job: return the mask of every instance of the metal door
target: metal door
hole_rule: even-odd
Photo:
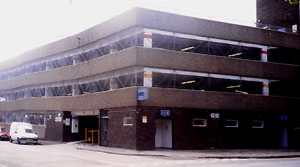
[[[155,143],[155,147],[158,148],[172,148],[172,120],[162,119],[158,119],[160,120],[156,120],[156,126]]]
[[[108,144],[108,119],[109,121],[107,111],[100,111],[100,120],[99,118],[100,122],[100,145],[105,146],[109,145]]]

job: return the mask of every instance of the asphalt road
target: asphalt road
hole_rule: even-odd
[[[135,156],[118,155],[96,152],[81,150],[76,150],[75,145],[69,144],[45,145],[22,145],[12,144],[8,142],[0,142],[0,167],[76,167],[94,167],[105,166],[140,167],[150,166],[153,167],[157,166],[162,167],[190,166],[193,167],[232,167],[265,167],[269,166],[276,167],[300,167],[300,158],[282,159],[276,159],[258,160],[252,159],[248,160],[230,159],[188,159],[180,160],[157,157]]]

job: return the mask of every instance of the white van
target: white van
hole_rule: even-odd
[[[33,129],[31,124],[30,123],[20,122],[12,122],[10,126],[10,142],[17,141],[18,144],[24,144],[28,143],[37,144],[38,142],[38,137],[34,132],[33,134]]]

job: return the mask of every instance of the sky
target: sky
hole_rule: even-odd
[[[100,23],[129,9],[136,6],[190,16],[221,21],[238,24],[248,25],[253,26],[256,19],[256,0],[168,0],[0,0],[0,54],[0,61],[3,61],[14,58],[29,50],[80,32],[88,28]]]

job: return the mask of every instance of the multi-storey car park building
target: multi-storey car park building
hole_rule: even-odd
[[[67,141],[84,139],[87,127],[96,130],[99,145],[137,149],[154,149],[158,147],[178,149],[225,148],[299,148],[300,132],[299,94],[300,36],[296,34],[279,32],[195,18],[136,8],[101,24],[75,35],[41,47],[26,53],[17,59],[0,64],[0,85],[0,105],[2,126],[7,125],[13,121],[24,121],[32,123],[42,139]]]

